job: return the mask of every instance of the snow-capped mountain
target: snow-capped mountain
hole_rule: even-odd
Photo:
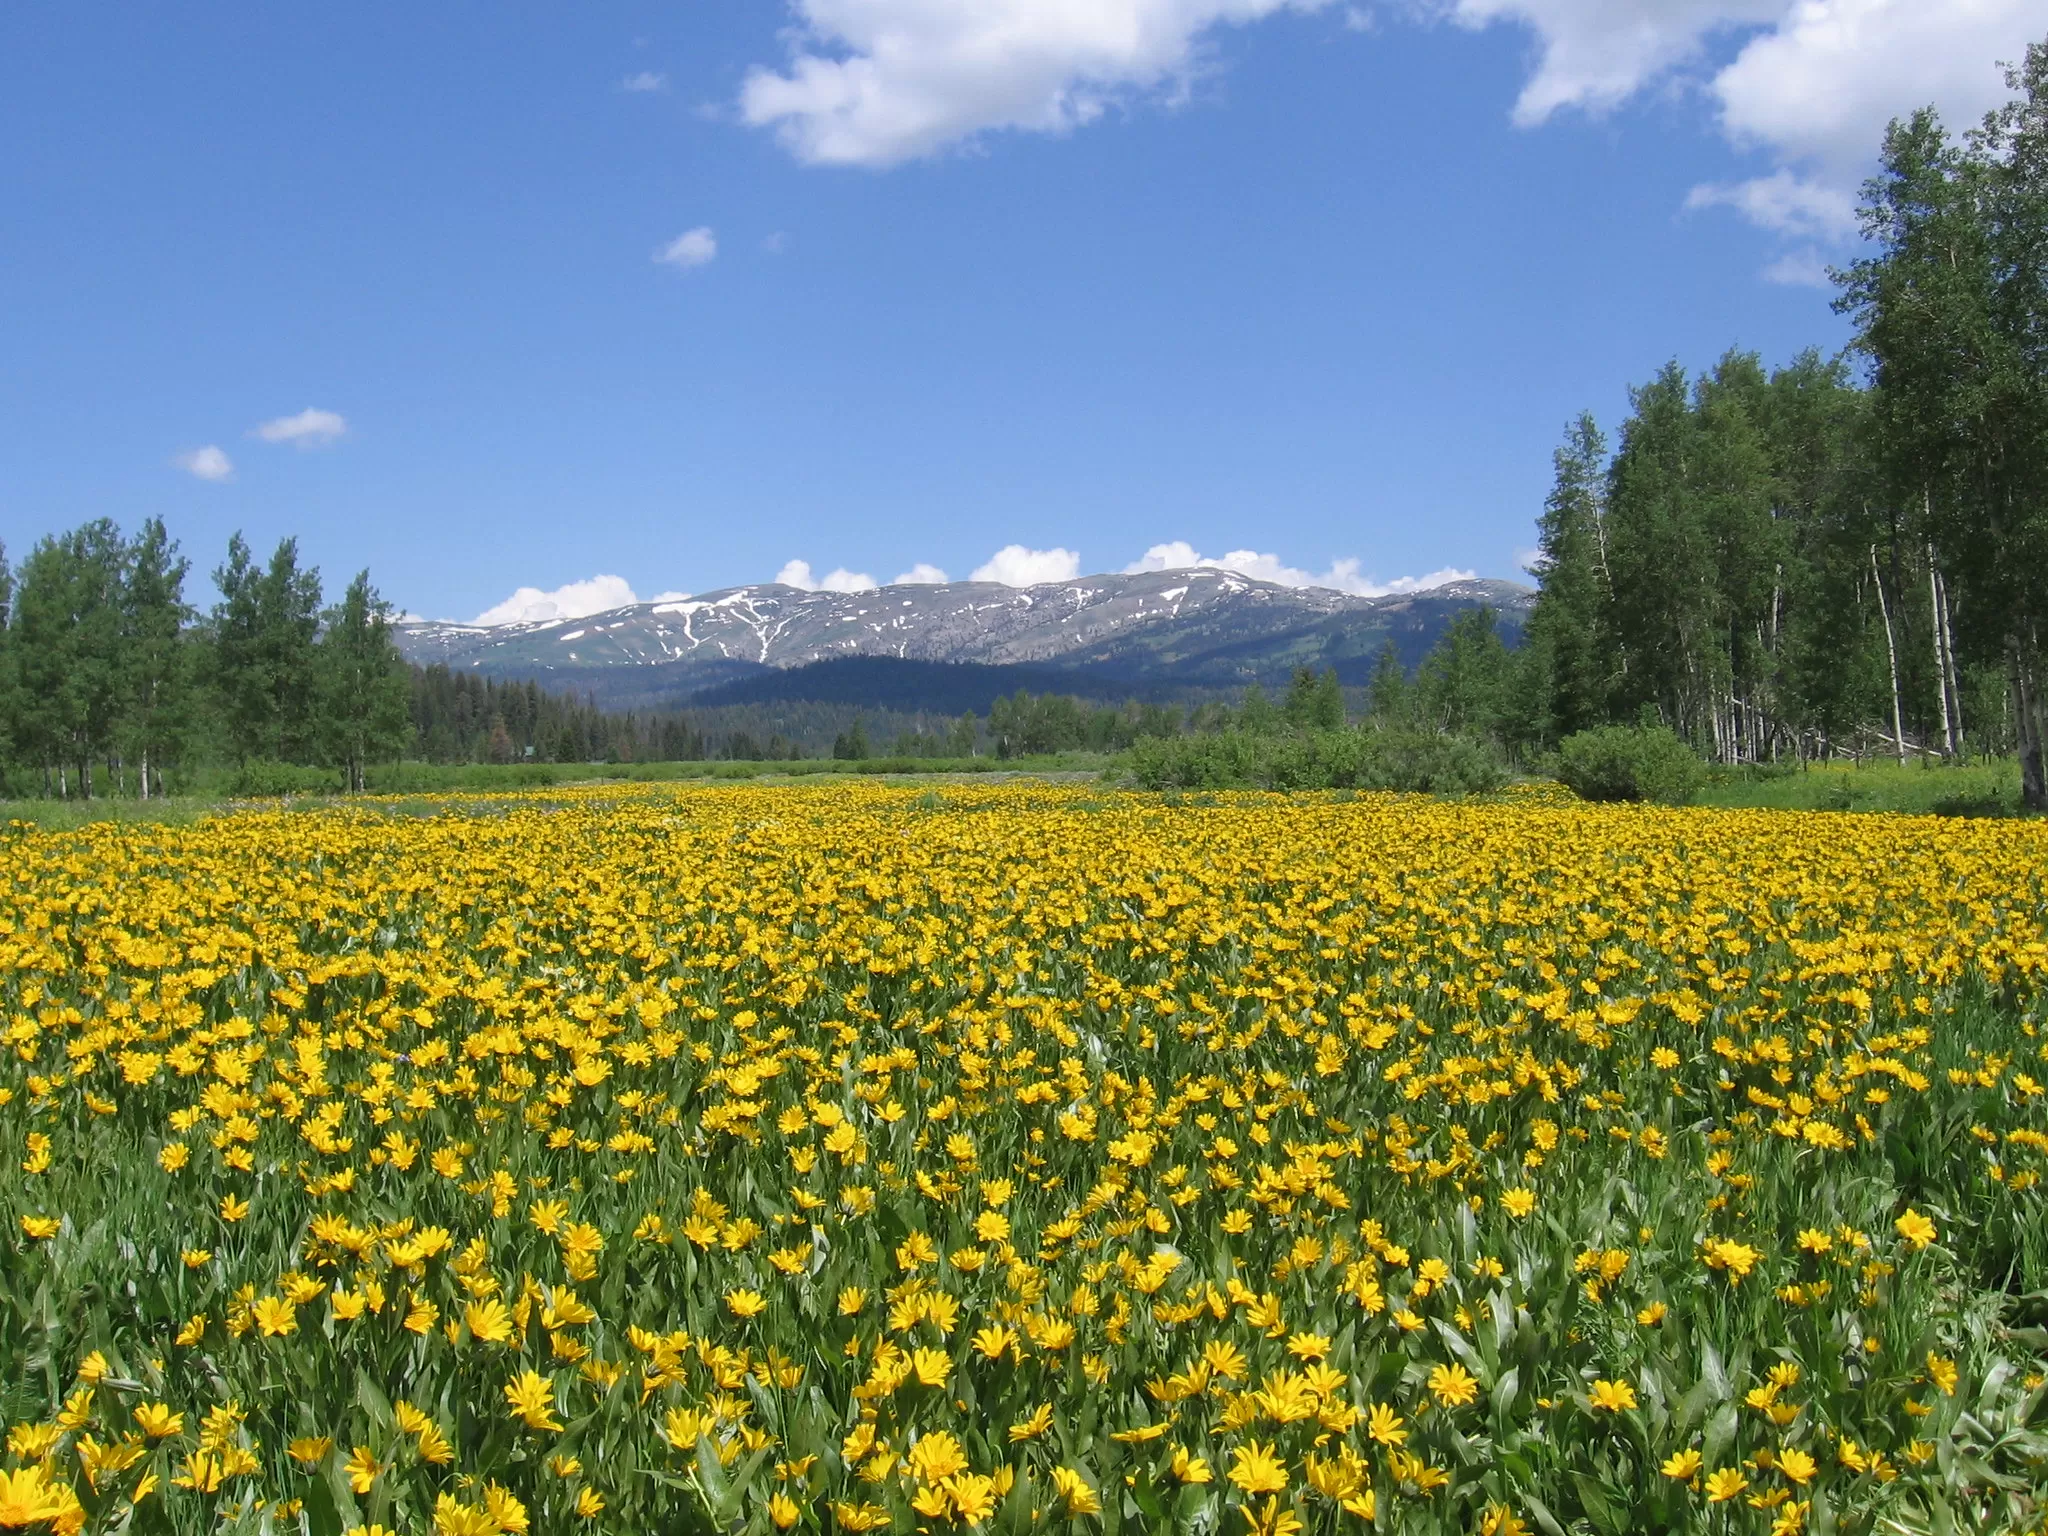
[[[1485,604],[1498,610],[1505,628],[1517,629],[1534,595],[1527,588],[1500,581],[1462,581],[1416,593],[1366,599],[1323,588],[1282,586],[1207,568],[1086,577],[1024,588],[977,582],[893,586],[856,593],[813,591],[772,583],[740,587],[688,599],[639,604],[581,618],[495,626],[409,621],[398,626],[399,647],[413,661],[614,694],[681,696],[759,672],[854,656],[1078,669],[1144,682],[1169,680],[1224,685],[1284,675],[1292,665],[1357,664],[1390,637],[1411,664],[1459,610]]]

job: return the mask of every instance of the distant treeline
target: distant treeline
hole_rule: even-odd
[[[1019,758],[1071,752],[1123,753],[1142,741],[1238,732],[1257,736],[1340,727],[1354,709],[1402,727],[1510,739],[1515,663],[1487,609],[1462,613],[1410,679],[1388,643],[1370,688],[1345,693],[1334,671],[1301,669],[1278,701],[1254,684],[1235,700],[1111,703],[1025,689],[996,698],[984,716],[789,699],[619,713],[539,685],[405,663],[393,643],[391,612],[363,571],[333,604],[288,538],[261,564],[238,534],[212,575],[219,599],[203,613],[186,599],[190,564],[160,521],[150,520],[133,538],[103,519],[38,542],[15,572],[0,550],[0,767],[8,793],[57,797],[154,796],[195,783],[255,786],[308,782],[286,770],[328,770],[343,788],[362,788],[371,763],[636,763],[721,760]]]
[[[318,762],[335,768],[346,786],[361,788],[367,763],[397,757],[409,739],[407,671],[390,638],[390,611],[361,572],[329,606],[316,571],[300,567],[295,540],[282,540],[266,565],[258,565],[238,534],[213,578],[221,599],[202,617],[184,597],[189,565],[159,520],[150,519],[132,539],[103,518],[37,543],[15,573],[0,550],[0,761],[13,792],[88,798],[107,791],[147,798],[160,793],[194,762]]]

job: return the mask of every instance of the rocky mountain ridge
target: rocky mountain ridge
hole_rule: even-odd
[[[596,692],[602,697],[679,702],[702,689],[833,659],[859,656],[1079,670],[1131,683],[1230,686],[1281,675],[1300,662],[1354,672],[1390,638],[1411,665],[1458,612],[1481,604],[1496,609],[1506,630],[1517,631],[1534,595],[1528,588],[1501,581],[1461,581],[1420,592],[1367,598],[1321,588],[1288,587],[1207,568],[1088,577],[1024,588],[977,582],[893,586],[854,593],[815,591],[769,583],[626,607],[585,617],[487,627],[411,620],[397,626],[400,649],[412,661]]]

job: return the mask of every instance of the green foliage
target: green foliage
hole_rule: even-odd
[[[1210,735],[1147,739],[1134,745],[1130,758],[1134,782],[1149,789],[1212,789],[1247,787],[1281,790],[1338,788],[1464,794],[1496,791],[1507,782],[1506,768],[1488,747],[1469,738],[1371,726],[1356,729],[1263,734],[1239,728]]]
[[[1858,347],[1873,365],[1874,452],[1897,512],[1937,574],[1934,607],[1945,584],[1955,595],[1934,645],[1952,645],[1960,662],[1999,666],[2009,681],[2009,717],[2028,807],[2048,810],[2047,713],[2043,683],[2048,667],[2048,331],[2048,41],[2006,76],[2015,97],[1958,145],[1930,107],[1892,124],[1861,212],[1871,254],[1844,272],[1838,309],[1855,317]],[[1945,667],[1936,696],[1950,725],[1962,694],[1953,667]]]
[[[1690,804],[1704,785],[1706,770],[1698,756],[1674,732],[1661,725],[1599,727],[1570,735],[1560,744],[1558,777],[1581,798],[1596,801],[1645,801],[1670,805]]]
[[[1369,707],[1371,718],[1380,725],[1401,725],[1408,721],[1411,689],[1394,644],[1389,640],[1379,649],[1369,687]]]
[[[274,759],[252,758],[235,767],[227,781],[224,792],[236,798],[259,798],[336,793],[344,787],[342,777],[330,768],[282,762]]]
[[[835,739],[832,755],[835,760],[846,761],[864,761],[872,755],[863,720],[856,718],[850,730]]]
[[[2021,810],[2021,783],[2018,764],[2010,758],[1991,762],[1954,765],[1923,763],[1902,767],[1890,762],[1825,764],[1801,768],[1725,768],[1711,770],[1696,803],[1717,806],[1955,816],[2011,816]]]
[[[1177,734],[1186,727],[1182,711],[1162,705],[1129,703],[1121,707],[1093,707],[1072,696],[1049,694],[1033,695],[1023,691],[995,701],[988,718],[988,735],[997,756],[1004,758],[1079,750],[1115,752],[1142,738]]]
[[[1340,730],[1345,722],[1345,707],[1341,686],[1334,669],[1327,669],[1319,675],[1310,667],[1297,667],[1294,672],[1281,714],[1288,725],[1301,730]]]
[[[391,638],[389,606],[376,595],[365,570],[353,579],[341,604],[326,613],[324,635],[318,648],[319,717],[329,759],[342,769],[344,787],[356,792],[365,788],[365,771],[371,761],[399,757],[413,735],[407,709],[410,692],[408,671]]]

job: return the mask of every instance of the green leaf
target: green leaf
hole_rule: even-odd
[[[1607,1536],[1622,1536],[1627,1527],[1624,1516],[1614,1503],[1605,1487],[1596,1479],[1584,1473],[1575,1471],[1570,1476],[1583,1509],[1596,1528]]]
[[[1519,1391],[1520,1373],[1518,1368],[1511,1367],[1500,1375],[1494,1383],[1490,1395],[1490,1405],[1496,1420],[1505,1421],[1515,1402]]]

